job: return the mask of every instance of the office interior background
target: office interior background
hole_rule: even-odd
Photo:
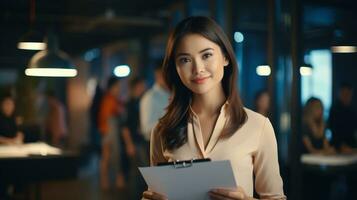
[[[31,130],[27,140],[36,140],[36,135],[41,138],[41,128],[34,128],[44,120],[45,116],[41,111],[41,104],[44,100],[44,93],[49,90],[53,91],[65,106],[68,130],[66,149],[79,153],[77,174],[72,178],[22,182],[19,191],[13,191],[12,199],[131,199],[125,191],[102,192],[98,184],[99,150],[100,136],[92,131],[91,116],[91,107],[97,87],[104,87],[109,77],[113,75],[122,76],[120,99],[125,101],[129,98],[128,84],[132,77],[140,76],[144,78],[148,88],[154,83],[154,69],[157,60],[163,58],[169,33],[178,22],[188,16],[200,15],[212,17],[224,30],[233,45],[239,66],[238,82],[240,95],[246,107],[253,109],[255,96],[258,91],[266,89],[271,97],[269,117],[274,127],[278,145],[280,170],[284,183],[284,191],[289,199],[304,199],[308,194],[304,188],[306,181],[303,175],[307,167],[301,162],[299,147],[302,136],[302,109],[308,98],[313,97],[320,98],[324,106],[323,117],[327,120],[330,108],[337,98],[339,85],[347,81],[356,91],[357,85],[357,9],[356,2],[352,0],[167,0],[78,0],[74,1],[66,0],[55,1],[37,0],[1,0],[0,5],[0,92],[11,90],[16,96],[16,112],[23,117],[23,123]],[[47,48],[55,47],[61,51],[77,73],[74,77],[33,77],[24,72],[30,67],[30,61],[42,50],[26,50],[18,48],[18,42],[31,32],[36,32],[41,41],[47,38]],[[347,199],[349,182],[344,180],[348,172],[357,172],[355,161],[353,167],[335,172],[326,172],[323,167],[311,168],[323,177],[319,183],[323,184],[326,177],[332,176],[340,181],[331,181],[331,189],[326,192],[329,199]],[[353,108],[357,109],[356,94],[352,100]],[[326,131],[326,137],[330,139],[331,133]]]

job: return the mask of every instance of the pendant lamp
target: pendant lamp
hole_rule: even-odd
[[[69,56],[58,48],[58,44],[57,39],[53,32],[50,32],[47,37],[47,49],[38,52],[32,57],[26,70],[25,69],[25,74],[28,76],[51,77],[74,77],[77,75],[77,71],[73,65],[70,61]]]
[[[29,50],[42,50],[46,49],[46,44],[43,40],[43,36],[38,32],[33,29],[34,25],[35,17],[35,0],[30,0],[30,25],[31,27],[29,31],[22,36],[20,38],[17,45],[18,49]]]
[[[357,42],[354,35],[343,30],[335,30],[334,32],[334,36],[332,44],[330,49],[332,53],[357,53]]]

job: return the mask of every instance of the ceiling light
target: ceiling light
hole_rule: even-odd
[[[240,32],[235,32],[234,35],[234,40],[238,43],[240,43],[244,41],[244,37],[242,33]]]
[[[269,76],[271,72],[270,66],[268,65],[261,65],[256,68],[256,73],[260,76]]]
[[[30,31],[23,35],[19,40],[18,45],[17,44],[18,49],[29,50],[42,50],[46,49],[46,44],[47,43],[43,42],[43,38],[40,33],[36,32],[37,31],[30,30]]]
[[[304,66],[301,66],[299,70],[300,70],[300,75],[303,76],[311,76],[312,74],[312,68]]]
[[[43,35],[33,29],[35,21],[35,0],[30,0],[30,15],[29,19],[30,23],[30,27],[32,27],[29,31],[22,36],[20,38],[18,42],[17,47],[18,49],[29,50],[42,50],[46,49],[46,44],[43,40]]]
[[[39,69],[33,68],[29,68],[25,70],[25,74],[28,76],[47,77],[74,77],[77,75],[77,71],[75,69],[71,69],[53,68],[45,68]]]
[[[313,66],[310,64],[304,63],[299,69],[301,77],[302,76],[311,76],[313,72]]]
[[[332,46],[331,49],[332,52],[335,53],[353,53],[357,52],[357,47],[355,46]]]
[[[116,66],[114,70],[114,75],[118,77],[126,77],[130,74],[130,70],[131,71],[129,66],[127,65],[118,65],[120,66]]]
[[[58,49],[57,41],[55,35],[49,32],[47,40],[47,49],[41,51],[37,53],[32,57],[26,70],[25,69],[25,74],[28,76],[51,77],[74,77],[77,75],[77,71],[74,67],[69,60],[69,56],[62,51]]]

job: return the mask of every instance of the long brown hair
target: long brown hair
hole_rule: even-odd
[[[324,121],[323,116],[322,114],[316,118],[315,113],[318,110],[323,111],[323,105],[321,100],[315,97],[310,97],[307,101],[303,109],[303,116],[302,123],[309,127],[315,137],[322,137],[324,134],[325,125]]]
[[[182,83],[176,70],[175,61],[175,55],[177,47],[182,38],[189,34],[198,34],[215,43],[220,47],[224,55],[229,61],[229,65],[224,68],[224,75],[222,81],[222,86],[228,102],[228,106],[227,113],[229,117],[229,121],[227,122],[223,132],[221,133],[221,137],[228,137],[232,135],[245,123],[247,116],[245,112],[237,90],[237,78],[238,68],[233,49],[227,37],[221,28],[211,19],[207,17],[196,16],[194,17],[188,17],[179,23],[169,37],[165,56],[163,64],[163,71],[164,79],[171,92],[172,96],[165,115],[160,120],[157,129],[158,132],[163,139],[164,146],[169,150],[173,150],[178,148],[187,142],[187,123],[190,116],[189,109],[190,101],[192,97],[192,92]]]

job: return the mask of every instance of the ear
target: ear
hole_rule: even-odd
[[[229,64],[229,59],[227,59],[226,55],[224,58],[224,67],[227,67]]]

